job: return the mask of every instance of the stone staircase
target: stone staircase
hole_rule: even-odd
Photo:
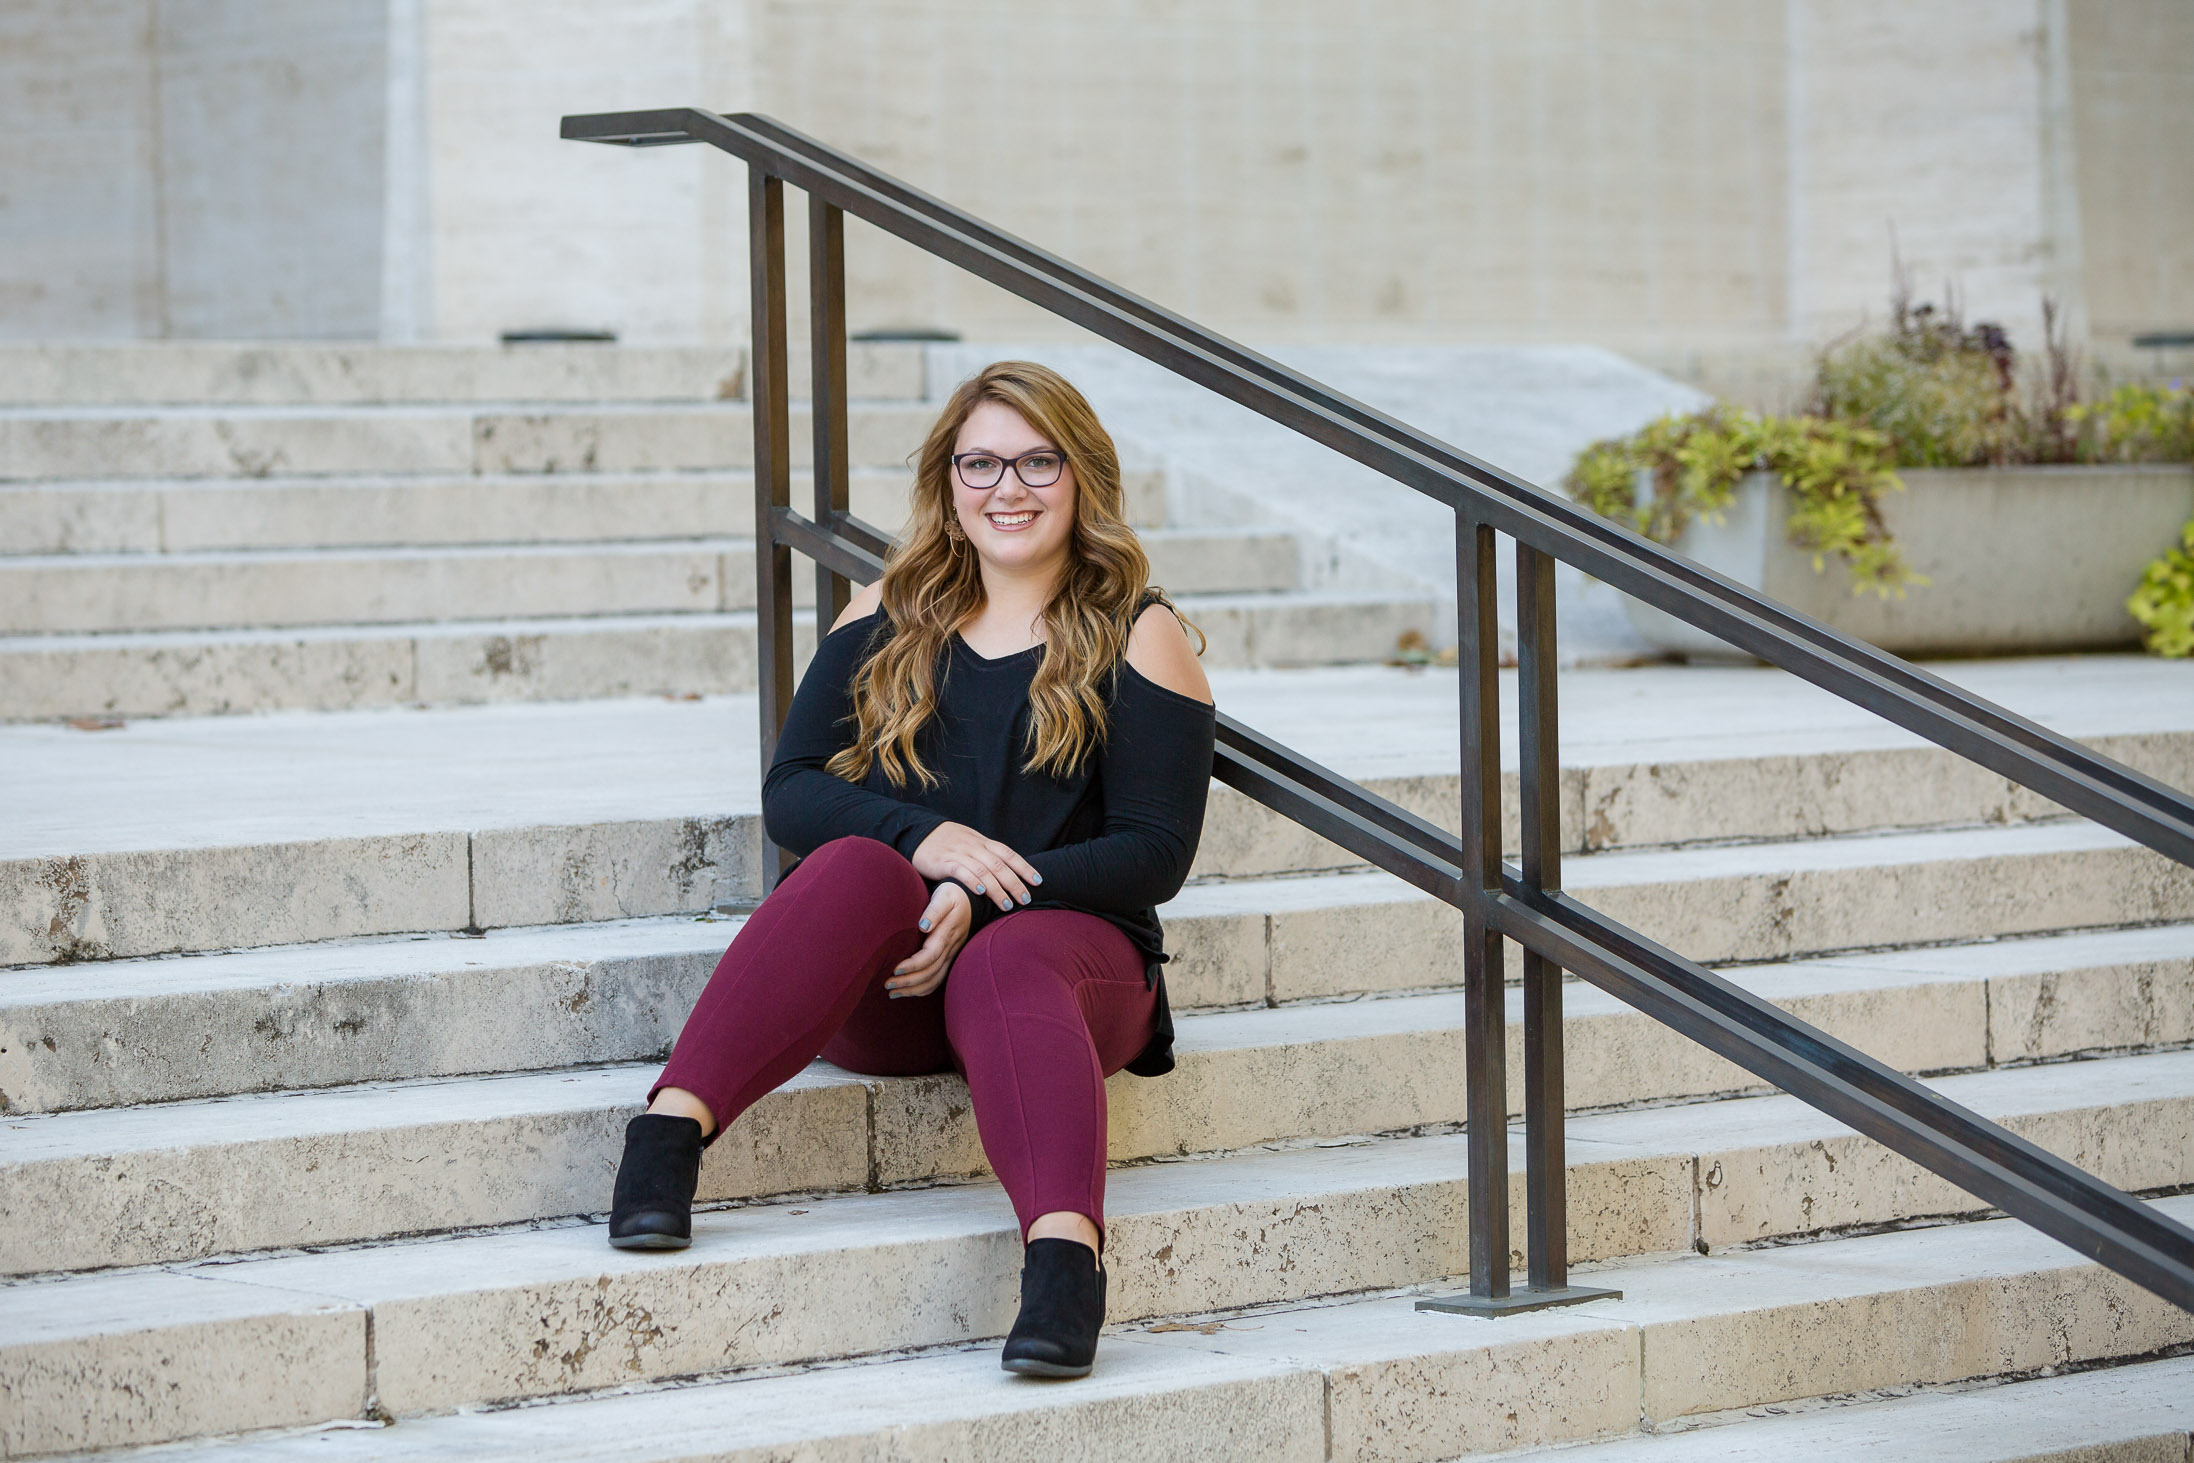
[[[1217,787],[1193,882],[1167,910],[1180,1070],[1112,1084],[1111,1330],[1089,1381],[1058,1387],[1005,1376],[993,1352],[1014,1311],[1015,1235],[955,1078],[862,1079],[819,1065],[754,1108],[707,1157],[694,1247],[671,1255],[611,1251],[599,1226],[625,1120],[755,889],[754,701],[735,696],[0,729],[14,817],[0,837],[0,1457],[165,1444],[187,1459],[1435,1459],[1580,1444],[1579,1458],[1972,1457],[2186,1458],[2194,1321],[1583,985],[1567,994],[1571,1255],[1622,1300],[1489,1322],[1413,1310],[1468,1266],[1460,1005],[1454,912]],[[1664,668],[1565,676],[1563,808],[1572,892],[2184,1220],[2194,1209],[2194,875],[1767,671]],[[1226,709],[1403,804],[1452,823],[1452,672],[1216,670]],[[1944,669],[1972,687],[2182,786],[2194,781],[2194,677],[2186,666],[2102,658]]]
[[[706,693],[751,689],[754,671],[751,433],[740,354],[702,349],[0,346],[0,719],[129,716]],[[1211,636],[1214,665],[1319,663],[1383,658],[1404,631],[1432,627],[1430,597],[1304,589],[1304,548],[1284,529],[1169,526],[1164,475],[1148,466],[1129,473],[1130,514],[1145,536],[1155,574]],[[857,345],[849,358],[853,511],[889,529],[903,523],[908,459],[936,412],[919,347]],[[805,501],[809,416],[794,407],[795,502]]]

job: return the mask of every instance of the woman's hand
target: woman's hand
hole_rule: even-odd
[[[897,968],[884,985],[892,997],[917,997],[931,994],[943,983],[953,960],[969,936],[973,916],[967,892],[955,883],[942,883],[934,893],[919,925],[928,935],[921,947]]]
[[[1005,844],[985,837],[969,826],[946,821],[925,838],[910,859],[915,870],[928,880],[957,879],[971,892],[992,899],[1003,912],[1031,902],[1029,887],[1041,882],[1041,876],[1024,858]]]

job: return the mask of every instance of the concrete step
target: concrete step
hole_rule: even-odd
[[[749,691],[754,683],[751,613],[709,613],[397,623],[381,627],[325,626],[272,630],[154,631],[0,636],[0,719],[21,721],[100,716],[222,715],[275,710],[351,710],[653,695],[710,695]],[[1178,608],[1211,636],[1205,664],[1217,670],[1276,663],[1257,659],[1277,645],[1281,663],[1376,661],[1390,653],[1402,628],[1423,628],[1425,607],[1404,601],[1308,592],[1179,596]]]
[[[2186,1399],[2194,1394],[2194,1358],[2180,1357],[1991,1385],[1962,1385],[1950,1390],[1896,1388],[1907,1395],[1803,1408],[1755,1408],[1722,1422],[1659,1435],[1566,1447],[1549,1455],[1549,1463],[1782,1463],[1791,1458],[1925,1459],[1930,1463],[2054,1463],[2178,1463],[2194,1453],[2194,1425]]]
[[[53,407],[138,404],[335,405],[485,401],[648,401],[738,398],[746,394],[746,351],[736,347],[643,347],[582,343],[539,343],[508,347],[261,342],[241,343],[160,342],[0,344],[0,405]],[[851,341],[848,348],[849,389],[854,398],[920,398],[927,394],[922,345]],[[795,391],[804,390],[808,369],[804,344],[792,362]]]
[[[1963,829],[1581,855],[1564,860],[1564,887],[1575,897],[1688,957],[1711,965],[1778,960],[1830,952],[2181,919],[2194,915],[2194,872],[2090,824],[2048,823],[2001,828]],[[1211,1004],[1262,999],[1277,1003],[1367,991],[1409,989],[1460,977],[1460,912],[1386,874],[1346,873],[1190,886],[1162,912],[1173,935],[1170,978]]]
[[[0,841],[0,884],[10,914],[0,930],[0,964],[39,964],[417,932],[579,922],[705,910],[754,896],[759,828],[750,793],[733,789],[719,808],[683,816],[467,830],[468,823],[209,846],[36,853],[30,836]],[[1765,961],[1845,950],[2194,918],[2194,872],[2103,829],[2070,822],[1583,855],[1566,861],[1565,886],[1578,897],[1696,960],[1712,963]],[[1169,982],[1186,1006],[1273,1002],[1447,983],[1456,967],[1459,913],[1389,875],[1365,872],[1191,885],[1162,911],[1170,932]]]
[[[1645,1379],[1664,1375],[1665,1361],[1644,1348],[1671,1327],[1630,1322],[1618,1302],[1588,1313],[1481,1323],[1412,1311],[1403,1298],[1259,1315],[1182,1332],[1119,1331],[1104,1341],[1099,1371],[1076,1387],[1037,1386],[999,1372],[991,1347],[492,1412],[409,1420],[404,1425],[278,1434],[175,1450],[179,1461],[219,1456],[254,1463],[327,1458],[339,1463],[394,1463],[455,1457],[498,1463],[709,1459],[745,1463],[784,1458],[952,1463],[970,1456],[1117,1463],[1184,1454],[1243,1463],[1317,1463],[1344,1457],[1370,1463],[1422,1463],[1552,1443],[1557,1463],[1780,1463],[1792,1457],[1974,1463],[2183,1463],[2194,1358],[2163,1359],[1992,1385],[1963,1381],[1889,1400],[1806,1407],[1763,1403],[1737,1423],[1640,1436],[1647,1412]],[[1721,1326],[1740,1325],[1736,1286],[1727,1285]],[[1270,1329],[1280,1342],[1243,1355],[1244,1336]],[[1572,1439],[1627,1433],[1613,1441],[1574,1443]]]
[[[747,472],[689,471],[296,477],[0,484],[0,554],[181,553],[199,551],[547,542],[583,542],[751,535],[754,485]],[[891,532],[904,524],[911,477],[902,467],[884,467],[851,473],[848,504],[856,515]],[[1164,475],[1146,468],[1122,474],[1130,523],[1139,529],[1163,526],[1168,518]],[[813,488],[805,471],[795,475],[790,496],[806,515]]]
[[[624,1122],[637,1112],[656,1067],[652,1064],[365,1086],[12,1118],[0,1130],[0,1273],[85,1269],[536,1220],[600,1209],[615,1169]],[[1185,1034],[1182,1070],[1161,1083],[1114,1080],[1111,1159],[1126,1162],[1246,1149],[1259,1144],[1459,1124],[1465,1116],[1460,998],[1443,997],[1204,1018]],[[1788,1098],[1758,1098],[1573,1119],[1578,1150],[1674,1155],[1702,1175],[1698,1194],[1685,1196],[1702,1242],[1719,1247],[1824,1229],[1975,1210],[1973,1200]],[[702,1197],[713,1200],[978,1177],[989,1173],[958,1078],[858,1079],[819,1064],[801,1083],[772,1094],[712,1149]],[[2194,1180],[2194,1052],[2174,1052],[1935,1078],[1936,1088],[2125,1188],[2154,1190]],[[1685,1046],[1629,1025],[1644,1040],[1609,1055],[1634,1059]],[[1665,1099],[1667,1084],[1634,1075],[1616,1089],[1627,1100]]]
[[[84,717],[225,716],[273,711],[350,711],[646,696],[695,696],[749,691],[756,681],[753,612],[484,620],[347,626],[0,637],[0,720],[37,721]],[[803,666],[812,645],[811,625],[796,620],[796,656]]]
[[[466,347],[338,342],[162,342],[118,344],[0,344],[0,404],[7,406],[290,406],[354,406],[412,401],[703,401],[746,395],[746,351],[737,347],[634,347],[591,342],[522,344],[518,347]],[[925,397],[924,351],[919,345],[856,341],[847,343],[847,381],[855,399]],[[806,390],[807,352],[803,343],[794,353],[793,390]]]
[[[199,846],[490,827],[593,825],[603,853],[618,850],[616,827],[662,819],[721,818],[756,806],[755,703],[749,695],[692,701],[651,699],[354,713],[144,721],[90,735],[45,725],[0,729],[0,763],[17,772],[0,858],[56,858],[172,846],[178,829]],[[2022,822],[2062,814],[2049,803],[1774,672],[1673,666],[1569,673],[1564,678],[1562,824],[1568,850],[1804,836],[1902,826]],[[1453,674],[1367,666],[1294,671],[1212,670],[1218,702],[1236,716],[1436,823],[1452,826],[1457,812]],[[2194,666],[2137,657],[2081,657],[2023,663],[1965,662],[1951,668],[1983,693],[2175,785],[2194,785]],[[1351,856],[1226,788],[1214,785],[1193,879],[1337,871],[1355,864]],[[483,636],[481,679],[493,686],[540,671],[544,642]],[[1503,765],[1515,765],[1512,720],[1503,725]],[[604,748],[645,748],[646,756],[604,760]],[[1511,774],[1503,798],[1512,818],[1518,799]],[[154,636],[146,644],[221,643]]]
[[[249,1093],[661,1059],[740,921],[676,918],[231,951],[201,956],[17,969],[0,978],[0,1113],[20,1114],[162,1103]],[[1947,1072],[2194,1041],[2194,925],[2169,925],[1743,967],[1729,973],[1750,990],[1907,1072]],[[1407,1102],[1379,1097],[1418,1062],[1447,1066],[1458,997],[1447,993],[1199,1013],[1176,987],[1182,1063],[1249,1061],[1250,1081],[1279,1085],[1315,1068],[1319,1090],[1367,1094],[1345,1127],[1382,1132],[1414,1122]],[[1572,981],[1566,997],[1568,1100],[1578,1110],[1755,1089],[1757,1081],[1595,989]],[[1189,1099],[1197,1083],[1178,1075],[1155,1088],[1122,1080],[1123,1097],[1163,1102],[1187,1152],[1239,1145]],[[1511,1106],[1521,1110],[1520,992],[1511,991]],[[1142,1125],[1123,1108],[1116,1123]],[[1306,1115],[1290,1131],[1312,1131]]]
[[[513,402],[334,407],[33,407],[0,409],[0,476],[7,480],[222,478],[372,474],[570,473],[750,468],[753,432],[745,402],[633,403]],[[936,417],[935,407],[917,403],[857,403],[848,412],[850,462],[857,467],[903,468]],[[794,408],[790,441],[796,463],[807,461],[812,431],[805,408]]]
[[[756,553],[752,539],[717,537],[609,543],[0,556],[0,630],[14,636],[231,627],[270,628],[557,616],[723,612],[754,608]],[[1296,586],[1299,553],[1293,536],[1265,529],[1152,529],[1141,534],[1155,580],[1185,595],[1281,593]],[[795,599],[812,605],[815,576],[801,573],[794,578]]]
[[[694,1249],[670,1255],[610,1251],[596,1226],[573,1226],[0,1287],[0,1377],[16,1401],[8,1442],[17,1453],[123,1445],[341,1418],[446,1412],[457,1407],[1000,1335],[1011,1317],[1014,1234],[1001,1206],[952,1188],[729,1210],[700,1217]],[[1620,1433],[1649,1422],[1889,1385],[1944,1383],[2151,1354],[2194,1340],[2194,1320],[2014,1221],[1988,1221],[1599,1269],[1579,1280],[1620,1288],[1622,1300],[1494,1322],[1415,1312],[1407,1295],[1113,1337],[1087,1390],[1000,1386],[991,1396],[1073,1400],[1210,1380],[1201,1362],[1215,1355],[1305,1376],[1341,1455],[1420,1459]],[[1457,1139],[1427,1140],[1128,1170],[1114,1179],[1110,1314],[1116,1325],[1369,1289],[1453,1285],[1466,1233]],[[586,1411],[528,1409],[310,1440],[316,1447],[439,1446],[491,1457],[498,1425],[584,1438]],[[676,1418],[644,1425],[631,1409],[679,1406],[657,1397],[716,1398],[714,1418],[773,1419],[768,1389],[819,1384],[780,1379],[570,1404],[613,1409],[621,1441],[679,1440]],[[832,1408],[810,1391],[800,1424],[811,1438],[854,1424],[844,1448],[801,1456],[863,1456],[861,1434],[904,1418],[893,1373],[858,1367],[822,1370],[879,1410]],[[992,1357],[884,1362],[931,1369],[928,1398],[949,1401],[954,1365],[991,1381]],[[783,1441],[733,1433],[713,1456],[785,1456]],[[2182,1222],[2194,1215],[2194,1196],[2155,1202]],[[1138,1366],[1140,1346],[1170,1350],[1176,1359]],[[1636,1201],[1642,1175],[1631,1171],[1620,1199]]]

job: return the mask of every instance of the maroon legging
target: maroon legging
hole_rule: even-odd
[[[879,841],[849,837],[826,844],[802,862],[747,920],[712,975],[649,1097],[669,1086],[691,1092],[710,1108],[720,1133],[759,1097],[790,1079],[818,1055],[857,1074],[908,1075],[958,1069],[965,1074],[983,1147],[1012,1201],[1023,1233],[1036,1217],[1061,1210],[1084,1214],[1102,1230],[1107,1131],[1105,1077],[1133,1059],[1149,1039],[1155,1002],[1139,951],[1117,927],[1091,914],[1032,909],[997,918],[963,946],[941,991],[926,997],[890,998],[882,983],[924,940],[916,925],[929,901],[927,886],[905,857]]]

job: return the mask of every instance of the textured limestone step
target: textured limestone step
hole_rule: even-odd
[[[486,543],[581,542],[751,534],[754,486],[748,472],[698,471],[420,475],[0,484],[0,554],[154,553],[216,550]],[[904,523],[911,477],[901,468],[876,468],[851,473],[848,506],[857,517],[894,532]],[[1167,513],[1164,475],[1148,468],[1123,473],[1129,521],[1140,530],[1164,525]],[[791,499],[806,517],[813,487],[805,471],[792,480]]]
[[[11,964],[66,962],[405,933],[581,922],[703,910],[754,895],[760,821],[750,813],[549,826],[426,829],[195,848],[142,848],[0,859],[0,961]],[[2194,872],[2089,824],[2044,824],[1579,856],[1566,862],[1566,885],[1574,895],[1694,959],[1710,963],[1763,961],[1855,949],[2194,918]],[[1169,982],[1187,1007],[1274,1001],[1449,984],[1457,977],[1460,913],[1382,872],[1191,885],[1161,911],[1171,932]]]
[[[2016,1382],[1913,1392],[1905,1396],[1802,1409],[1770,1409],[1679,1432],[1567,1447],[1549,1455],[1549,1463],[1783,1463],[1792,1458],[1924,1459],[1934,1463],[2178,1463],[2194,1453],[2194,1420],[2186,1400],[2194,1394],[2194,1358],[2181,1357]]]
[[[0,408],[0,478],[17,481],[47,479],[246,478],[373,473],[492,474],[745,468],[752,465],[752,427],[745,402],[593,403],[526,402],[374,406]],[[935,419],[935,408],[921,403],[860,403],[848,408],[849,461],[863,467],[903,467]],[[790,418],[794,461],[806,462],[812,443],[807,412],[797,407]]]
[[[657,1069],[653,1064],[331,1089],[8,1119],[0,1137],[0,1273],[82,1269],[536,1220],[601,1209],[629,1120]],[[1444,997],[1205,1018],[1184,1031],[1182,1070],[1160,1083],[1114,1079],[1111,1158],[1116,1162],[1241,1149],[1264,1143],[1460,1123],[1465,1113],[1460,999]],[[1703,1176],[1688,1202],[1700,1241],[1718,1247],[1829,1228],[1973,1211],[1975,1202],[1789,1098],[1756,1098],[1573,1119],[1579,1151],[1669,1155]],[[820,1065],[795,1086],[772,1094],[711,1150],[703,1197],[723,1199],[979,1176],[988,1171],[958,1077],[862,1080]],[[2194,1057],[2183,1051],[1936,1078],[1937,1089],[2122,1187],[2147,1191],[2194,1180]],[[1629,1097],[1659,1097],[1658,1084],[1635,1077],[1614,1084]],[[1588,1086],[1609,1062],[1579,1064]]]
[[[76,1110],[320,1087],[659,1059],[665,1053],[739,921],[677,918],[271,948],[189,957],[19,969],[0,977],[0,1114]],[[1731,974],[1750,990],[1907,1072],[1944,1072],[2194,1041],[2194,926],[2170,925],[1748,967]],[[1457,997],[1443,993],[1194,1015],[1195,986],[1174,983],[1183,1064],[1259,1050],[1248,1080],[1377,1093],[1397,1079],[1383,1064],[1445,1063]],[[1601,992],[1572,981],[1566,997],[1568,1100],[1576,1110],[1752,1089],[1757,1081]],[[1378,1131],[1412,1122],[1402,1104],[1350,1118],[1352,1129]],[[1190,1113],[1187,1077],[1161,1084],[1173,1123]],[[1520,1028],[1512,1031],[1511,1107],[1520,1104]],[[1205,1130],[1187,1144],[1194,1151],[1242,1142]],[[1520,993],[1511,991],[1510,1025],[1521,1023]],[[1120,1081],[1121,1092],[1152,1101],[1141,1085]]]
[[[2194,871],[2090,824],[2058,822],[1669,849],[1619,850],[1566,858],[1563,885],[1572,896],[1694,960],[1714,964],[1779,960],[1829,952],[2194,918]],[[1406,989],[1459,978],[1462,927],[1460,911],[1384,873],[1343,873],[1190,886],[1167,909],[1169,928],[1181,930],[1174,966],[1195,989],[1280,1002],[1370,990]],[[1263,952],[1264,981],[1253,979]]]
[[[0,720],[33,721],[80,717],[220,716],[271,711],[347,711],[644,696],[693,696],[750,690],[756,679],[753,612],[483,620],[388,625],[0,637]],[[796,656],[803,665],[813,640],[806,617],[796,620]]]
[[[710,400],[745,395],[746,353],[737,347],[641,347],[583,343],[530,343],[513,347],[407,346],[352,343],[159,343],[117,344],[0,344],[0,404],[26,406],[157,404],[320,405],[494,401]],[[919,398],[926,394],[923,347],[909,344],[849,342],[847,383],[854,398]],[[805,382],[808,370],[804,345],[794,351],[792,382]]]
[[[1197,1458],[1284,1463],[1350,1458],[1369,1463],[1425,1463],[1551,1442],[1554,1463],[1783,1463],[1792,1457],[1909,1459],[1940,1463],[2184,1463],[2190,1439],[2184,1399],[2194,1387],[2194,1360],[2178,1357],[2008,1383],[1961,1383],[1887,1400],[1797,1409],[1764,1406],[1738,1423],[1638,1436],[1645,1333],[1574,1325],[1483,1323],[1467,1332],[1391,1301],[1366,1301],[1246,1323],[1285,1329],[1294,1354],[1269,1358],[1233,1354],[1234,1327],[1201,1344],[1126,1331],[1105,1340],[1101,1369],[1077,1388],[1034,1385],[999,1372],[991,1348],[496,1412],[414,1420],[401,1427],[275,1434],[174,1451],[179,1460],[215,1456],[259,1463],[314,1459],[369,1463],[460,1457],[494,1463],[711,1458],[726,1463],[769,1463],[788,1454],[832,1463],[887,1455],[905,1463],[949,1463],[969,1456],[1061,1459],[1065,1463],[1132,1463],[1192,1448]],[[1615,1441],[1562,1444],[1573,1438],[1629,1432]]]
[[[16,636],[228,627],[273,628],[558,616],[727,612],[754,608],[756,565],[752,539],[716,537],[609,543],[0,556],[0,630]],[[1152,529],[1141,534],[1155,580],[1185,595],[1283,592],[1297,584],[1298,550],[1292,535],[1267,529]],[[813,603],[814,575],[794,575],[795,600]]]
[[[751,1365],[855,1355],[886,1334],[900,1345],[998,1336],[1011,1318],[1012,1225],[965,1211],[965,1192],[946,1189],[705,1214],[693,1250],[670,1256],[615,1253],[587,1226],[0,1287],[0,1378],[17,1401],[10,1444],[18,1452],[115,1446],[338,1418],[442,1412],[489,1398],[543,1397]],[[1992,1221],[1587,1271],[1624,1299],[1495,1322],[1416,1312],[1408,1296],[1248,1316],[1212,1329],[1131,1332],[1108,1341],[1097,1374],[1127,1385],[1148,1374],[1196,1387],[1211,1356],[1301,1371],[1334,1431],[1333,1455],[1416,1459],[1627,1432],[1636,1424],[1889,1385],[1952,1382],[2147,1354],[2194,1339],[2194,1320],[2019,1224]],[[1110,1317],[1120,1323],[1310,1297],[1351,1269],[1376,1287],[1427,1286],[1461,1266],[1462,1194],[1450,1180],[1348,1190],[1332,1181],[1368,1150],[1344,1149],[1238,1161],[1229,1203],[1184,1210],[1167,1186],[1189,1164],[1117,1176]],[[714,1419],[780,1417],[770,1389],[823,1385],[784,1378],[401,1425],[384,1433],[314,1436],[317,1447],[450,1447],[492,1458],[497,1426],[519,1427],[518,1447],[597,1438],[584,1420],[604,1407],[626,1457],[647,1457],[646,1436],[681,1441],[676,1412],[656,1429],[639,1419],[679,1396]],[[815,1372],[881,1404],[885,1417],[810,1403],[798,1415],[811,1436],[848,1417],[888,1430],[902,1405],[894,1373],[856,1366]],[[945,1399],[956,1364],[1015,1398],[1073,1399],[1107,1393],[998,1384],[990,1355],[881,1363],[930,1369],[922,1396]],[[1147,1344],[1180,1353],[1143,1373],[1131,1348]],[[818,1457],[871,1457],[859,1436]],[[2184,1223],[2194,1198],[2156,1202]],[[309,1444],[275,1437],[267,1457]]]
[[[0,720],[29,721],[92,716],[222,715],[279,710],[352,710],[654,695],[714,695],[752,690],[755,678],[751,612],[640,615],[310,627],[277,630],[161,631],[0,636]],[[1211,637],[1205,664],[1215,669],[1273,664],[1257,658],[1271,651],[1285,664],[1377,661],[1389,655],[1401,630],[1429,623],[1412,601],[1307,592],[1180,596],[1179,608]]]
[[[550,1406],[412,1420],[397,1427],[269,1435],[177,1450],[180,1460],[216,1456],[258,1463],[327,1458],[339,1463],[393,1463],[454,1457],[508,1463],[706,1459],[758,1463],[791,1455],[831,1463],[886,1456],[909,1463],[949,1463],[972,1456],[1119,1463],[1181,1455],[1246,1462],[1348,1458],[1370,1463],[1417,1463],[1553,1444],[1558,1463],[1776,1463],[1795,1457],[1908,1459],[1942,1463],[2184,1463],[2194,1358],[2133,1362],[2034,1380],[1926,1391],[1886,1401],[1767,1410],[1733,1423],[1645,1437],[1647,1384],[1666,1377],[1671,1326],[1634,1323],[1616,1305],[1488,1323],[1414,1311],[1408,1299],[1381,1299],[1245,1318],[1205,1333],[1120,1331],[1104,1340],[1098,1371],[1077,1387],[1038,1386],[1000,1373],[989,1346],[922,1357],[566,1402]],[[1767,1316],[1759,1340],[1789,1348],[1788,1327]],[[1750,1319],[1732,1305],[1725,1326]]]

